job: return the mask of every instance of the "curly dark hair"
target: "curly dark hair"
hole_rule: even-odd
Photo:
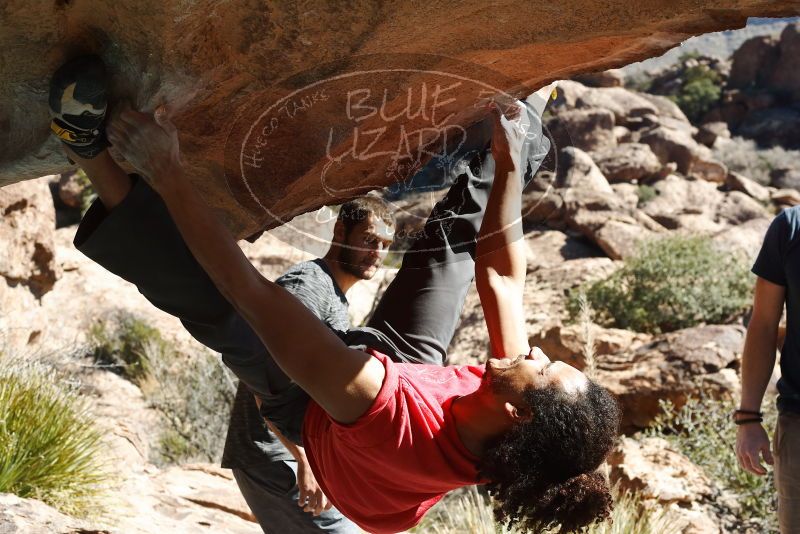
[[[612,505],[610,491],[605,479],[597,470],[614,445],[619,434],[620,410],[618,402],[607,390],[593,381],[589,381],[588,388],[576,394],[566,392],[556,387],[527,391],[524,396],[533,414],[531,421],[518,424],[488,446],[479,463],[480,477],[489,481],[486,488],[495,499],[495,515],[498,522],[533,531],[561,526],[560,532],[572,532],[609,516]]]

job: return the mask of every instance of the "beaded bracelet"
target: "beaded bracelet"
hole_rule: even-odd
[[[749,423],[762,423],[763,421],[764,420],[760,417],[756,417],[758,418],[751,418],[734,420],[734,424],[738,426],[739,425],[741,425]]]

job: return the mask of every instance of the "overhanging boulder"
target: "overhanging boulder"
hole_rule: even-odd
[[[496,92],[523,97],[552,79],[619,66],[655,55],[693,35],[744,26],[748,16],[790,16],[800,12],[798,0],[723,0],[710,9],[704,1],[644,2],[567,0],[556,7],[550,2],[461,3],[456,9],[445,3],[347,1],[299,5],[257,1],[246,4],[205,0],[169,4],[152,0],[99,3],[86,0],[9,0],[0,4],[0,185],[64,171],[69,167],[56,142],[49,137],[46,98],[49,75],[68,57],[85,52],[99,53],[110,68],[113,102],[128,99],[138,109],[148,110],[165,101],[171,106],[190,173],[211,206],[220,210],[240,237],[279,223],[293,216],[407,178],[446,144],[456,143],[460,129],[478,121],[485,111],[474,103]]]

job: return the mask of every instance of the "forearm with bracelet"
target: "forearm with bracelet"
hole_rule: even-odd
[[[761,424],[763,421],[763,412],[747,410],[738,409],[733,412],[733,420],[734,424],[739,425],[747,424],[752,423],[757,423]],[[738,415],[749,416],[739,419],[737,417]]]

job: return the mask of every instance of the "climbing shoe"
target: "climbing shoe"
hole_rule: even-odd
[[[52,120],[51,131],[81,158],[92,159],[109,145],[105,132],[104,122],[107,104],[106,95],[106,70],[99,56],[90,55],[75,58],[62,65],[54,74],[50,83],[49,107]]]

